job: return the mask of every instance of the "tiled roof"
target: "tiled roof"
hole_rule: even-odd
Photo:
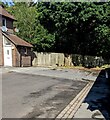
[[[0,7],[0,14],[4,16],[12,19],[15,20],[14,16],[13,16],[9,13],[1,6]]]
[[[18,46],[24,46],[29,47],[33,47],[31,44],[25,41],[17,36],[13,34],[7,34],[2,32],[4,36],[8,38],[12,43]]]

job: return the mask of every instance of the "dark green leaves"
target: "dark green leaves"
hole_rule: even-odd
[[[18,35],[35,46],[34,49],[38,51],[52,51],[57,52],[76,53],[86,55],[103,55],[104,57],[109,56],[110,56],[110,7],[109,2],[102,3],[100,2],[69,2],[40,2],[40,3],[32,5],[28,5],[25,3],[16,3],[14,7],[8,8],[10,12],[14,14],[18,21],[14,24],[19,28],[20,32],[19,31]]]

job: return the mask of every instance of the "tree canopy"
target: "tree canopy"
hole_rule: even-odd
[[[110,57],[110,2],[100,3],[102,2],[48,2],[40,2],[37,4],[17,3],[16,2],[14,6],[8,7],[7,6],[7,10],[13,14],[16,18],[17,20],[14,25],[19,29],[18,35],[25,40],[33,44],[34,46],[34,50],[41,51],[50,51],[68,53],[76,53],[84,55],[99,55],[106,57]]]

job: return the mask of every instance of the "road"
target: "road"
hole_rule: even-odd
[[[68,79],[60,76],[60,77],[44,75],[32,74],[31,72],[32,69],[26,73],[26,72],[25,68],[23,73],[23,71],[19,69],[19,72],[15,71],[4,72],[3,74],[2,81],[2,117],[5,118],[53,118],[70,102],[81,90],[87,83],[87,81],[78,80],[74,79]],[[36,73],[35,70],[34,73]]]

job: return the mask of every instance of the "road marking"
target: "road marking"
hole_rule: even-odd
[[[108,78],[108,73],[109,72],[105,71],[105,76],[107,80]]]

